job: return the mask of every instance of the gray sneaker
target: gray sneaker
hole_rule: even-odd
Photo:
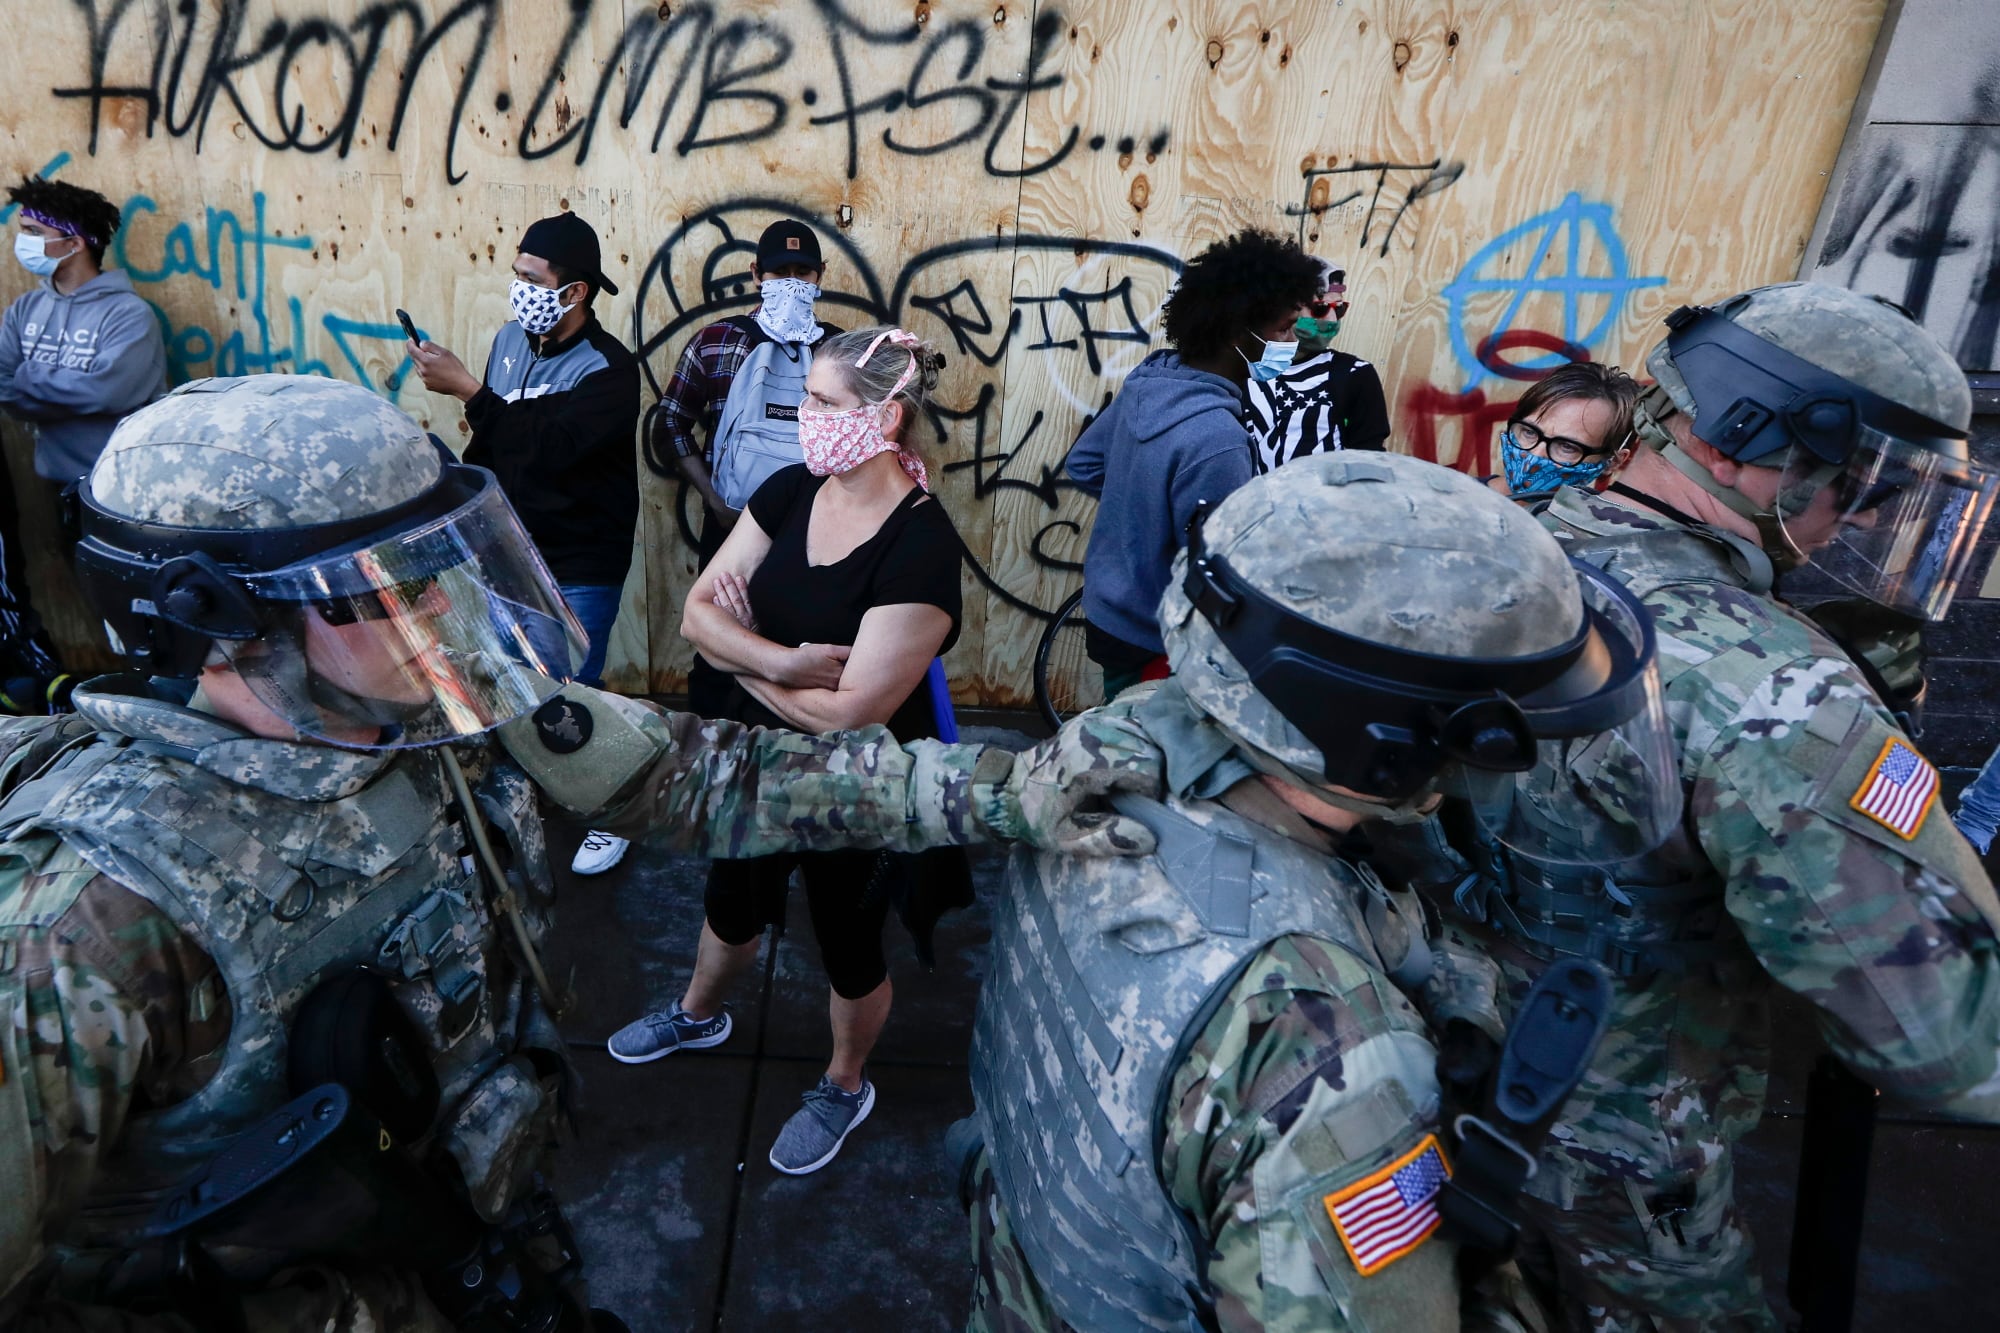
[[[785,1123],[768,1158],[776,1169],[789,1175],[804,1175],[822,1168],[836,1156],[846,1138],[871,1112],[876,1101],[873,1083],[864,1077],[860,1090],[854,1093],[847,1092],[824,1075],[816,1086],[804,1094],[802,1107]]]
[[[651,1013],[621,1029],[608,1040],[607,1049],[612,1058],[627,1064],[647,1063],[682,1049],[697,1049],[715,1046],[727,1040],[733,1025],[730,1015],[724,1009],[708,1020],[697,1020],[677,1004],[670,1010]]]

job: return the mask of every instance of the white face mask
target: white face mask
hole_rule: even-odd
[[[48,239],[23,232],[15,234],[14,248],[17,261],[32,274],[42,278],[53,275],[67,256],[52,256],[47,253]]]
[[[822,332],[813,317],[813,307],[822,291],[816,284],[801,279],[779,278],[763,280],[760,285],[761,305],[755,317],[759,325],[774,341],[789,343],[812,343]]]
[[[516,277],[511,283],[509,295],[511,309],[524,331],[537,336],[546,335],[579,303],[561,304],[560,289],[546,288]]]

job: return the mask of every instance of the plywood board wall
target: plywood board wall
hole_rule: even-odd
[[[1159,306],[1185,256],[1246,225],[1282,229],[1347,267],[1353,307],[1339,344],[1382,367],[1399,449],[1486,471],[1494,424],[1526,379],[1564,355],[1636,363],[1673,304],[1787,276],[1796,269],[1882,15],[1877,0],[1271,0],[679,0],[637,5],[617,0],[79,0],[10,8],[0,139],[11,171],[48,170],[122,200],[128,220],[114,254],[161,312],[177,376],[307,369],[364,382],[458,444],[466,437],[455,402],[426,394],[404,362],[395,306],[477,368],[506,309],[507,266],[527,222],[568,207],[597,226],[622,295],[599,308],[663,384],[685,339],[705,322],[751,308],[747,255],[760,229],[780,213],[807,218],[829,248],[826,313],[838,323],[893,318],[935,341],[951,358],[925,446],[970,553],[965,632],[948,665],[961,699],[996,705],[1025,701],[1034,636],[1074,583],[1091,512],[1057,466],[1082,424],[1159,339]],[[612,657],[613,684],[630,690],[675,688],[687,659],[675,627],[695,562],[685,533],[695,507],[674,480],[646,473],[642,527]],[[9,266],[0,293],[11,299],[27,279]]]

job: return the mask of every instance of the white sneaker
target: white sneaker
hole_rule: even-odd
[[[612,869],[622,860],[630,846],[629,840],[592,829],[587,834],[575,855],[571,868],[573,873],[586,876],[600,874]]]

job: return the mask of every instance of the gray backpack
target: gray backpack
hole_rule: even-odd
[[[803,460],[798,438],[798,411],[813,358],[810,346],[773,341],[750,320],[739,321],[757,340],[736,372],[713,435],[711,479],[719,495],[731,508],[743,509],[758,487],[776,471]]]

